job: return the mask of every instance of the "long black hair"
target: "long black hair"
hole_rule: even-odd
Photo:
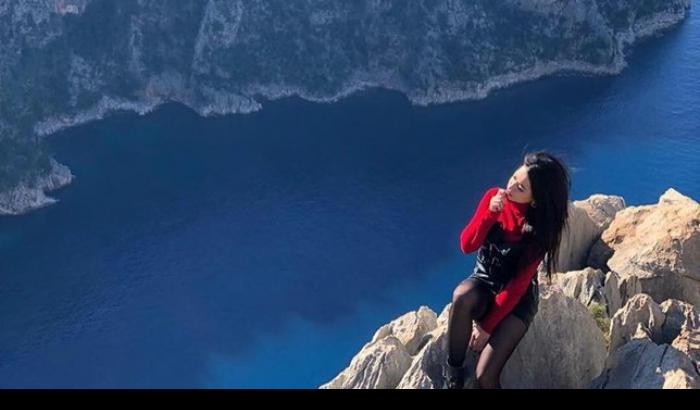
[[[568,225],[569,212],[568,206],[571,183],[569,171],[566,166],[560,159],[545,151],[525,153],[523,164],[526,168],[532,192],[532,202],[526,213],[526,225],[524,229],[536,246],[536,255],[544,256],[547,277],[550,282],[552,274],[557,271],[557,263],[563,229]]]

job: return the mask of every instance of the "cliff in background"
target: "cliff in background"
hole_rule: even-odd
[[[313,101],[333,101],[365,87],[383,87],[403,92],[415,105],[484,98],[491,90],[561,71],[612,75],[624,69],[626,48],[637,40],[665,29],[684,19],[690,7],[690,0],[582,1],[526,0],[511,1],[467,0],[393,1],[273,0],[180,0],[171,2],[139,0],[0,0],[0,214],[19,214],[53,202],[44,192],[68,184],[74,177],[67,168],[50,159],[40,139],[65,127],[100,118],[118,109],[146,113],[167,101],[178,101],[205,115],[249,112],[260,109],[262,100],[294,95]]]

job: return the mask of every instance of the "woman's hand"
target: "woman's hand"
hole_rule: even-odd
[[[490,334],[484,331],[479,324],[475,322],[475,325],[472,331],[471,338],[469,345],[469,348],[476,352],[480,352],[484,348],[490,337]]]
[[[498,192],[491,198],[489,205],[489,209],[493,212],[500,212],[503,208],[503,198],[505,194],[505,190],[503,188],[499,188]]]

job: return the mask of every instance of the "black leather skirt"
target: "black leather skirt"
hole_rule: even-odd
[[[477,253],[476,264],[473,271],[469,277],[479,281],[483,286],[487,290],[494,296],[501,291],[514,275],[517,268],[517,263],[527,245],[525,242],[505,242],[501,224],[495,223]],[[532,280],[526,292],[511,313],[520,318],[529,327],[538,310],[539,289],[536,275]],[[494,298],[489,298],[490,304]]]
[[[528,328],[531,324],[538,311],[539,297],[539,289],[537,279],[533,279],[530,284],[527,290],[518,303],[513,309],[511,313],[521,319]],[[492,304],[495,296],[498,292],[494,292],[490,280],[472,274],[469,277],[477,280],[484,285],[485,288],[491,292],[491,296],[489,299],[489,306],[487,310],[490,310]]]

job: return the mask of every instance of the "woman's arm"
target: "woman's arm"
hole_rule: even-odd
[[[460,247],[463,253],[467,254],[473,252],[479,248],[483,242],[493,224],[495,223],[500,212],[491,211],[489,208],[491,198],[498,192],[499,187],[492,187],[486,191],[476,209],[474,214],[469,222],[463,229],[460,236]]]
[[[482,329],[489,334],[492,334],[497,325],[511,312],[526,292],[531,280],[537,273],[538,267],[542,260],[544,255],[541,254],[519,270],[514,278],[512,278],[504,288],[495,296],[494,303],[489,311],[479,322]]]

